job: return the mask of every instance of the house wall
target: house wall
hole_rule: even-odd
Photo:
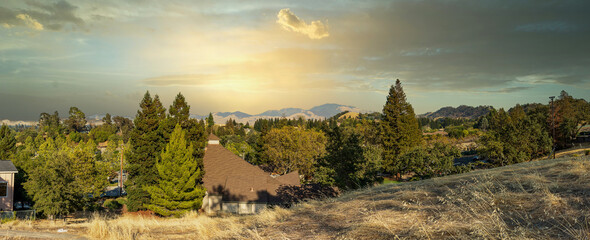
[[[221,207],[221,211],[224,212],[232,213],[237,214],[255,214],[267,208],[267,204],[265,203],[247,202],[222,202]]]
[[[12,211],[13,209],[14,184],[14,173],[0,173],[0,181],[3,182],[7,182],[7,195],[2,197],[0,197],[0,210],[5,211]]]
[[[209,195],[207,194],[203,199],[203,203],[201,208],[207,213],[212,213],[217,212],[221,210],[222,196],[216,195]]]

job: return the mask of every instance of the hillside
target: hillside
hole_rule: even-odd
[[[461,118],[476,119],[480,117],[487,114],[493,107],[489,106],[479,106],[475,107],[462,105],[455,108],[450,106],[442,108],[434,112],[430,112],[418,115],[418,117],[425,117],[434,119],[439,118],[446,118],[444,117],[453,118]]]
[[[97,218],[89,222],[64,225],[56,224],[31,223],[16,221],[1,225],[5,229],[18,229],[55,232],[58,228],[66,228],[77,234],[84,234],[91,238],[112,239],[129,239],[135,237],[142,239],[185,239],[335,239],[497,239],[501,238],[534,239],[588,239],[590,222],[590,156],[531,162],[421,181],[396,184],[387,184],[367,189],[350,192],[338,198],[301,204],[291,209],[273,209],[254,216],[210,217],[194,214],[180,218],[162,219],[149,217],[126,216],[115,219]]]
[[[218,112],[212,113],[214,120],[217,124],[224,124],[227,120],[232,119],[239,123],[244,123],[248,122],[252,125],[256,119],[264,119],[285,117],[291,119],[302,117],[306,119],[324,119],[329,118],[339,113],[346,111],[355,112],[359,113],[364,111],[355,107],[336,104],[324,104],[309,109],[295,108],[285,108],[278,110],[268,110],[258,114],[250,114],[239,111],[231,112]],[[204,116],[198,115],[191,115],[192,118],[201,119],[205,119],[208,115]]]

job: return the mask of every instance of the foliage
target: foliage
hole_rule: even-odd
[[[276,128],[269,131],[266,135],[262,137],[264,142],[264,148],[263,153],[267,162],[273,171],[278,173],[285,174],[296,170],[308,178],[313,176],[313,168],[316,163],[317,159],[321,158],[325,153],[326,138],[322,132],[286,126],[280,129]]]
[[[79,109],[76,107],[71,107],[69,111],[69,117],[64,122],[67,128],[70,132],[73,131],[80,132],[84,130],[86,126],[86,122],[87,123],[85,114]]]
[[[63,216],[68,214],[77,209],[84,207],[90,200],[99,196],[106,185],[106,177],[101,168],[94,158],[95,147],[92,142],[86,143],[82,143],[72,148],[68,146],[64,141],[58,141],[48,138],[41,146],[37,152],[38,156],[28,164],[19,161],[17,165],[22,166],[28,173],[28,180],[24,185],[25,190],[31,195],[34,202],[34,208],[50,218]]]
[[[173,215],[178,217],[191,210],[195,210],[200,208],[205,191],[201,183],[203,172],[199,166],[199,160],[194,158],[192,145],[187,144],[185,133],[180,125],[177,125],[172,133],[170,141],[161,155],[160,160],[156,163],[159,179],[156,185],[145,187],[150,195],[152,200],[146,207],[160,215],[167,216]]]
[[[117,129],[115,125],[107,124],[103,124],[99,126],[98,127],[92,128],[89,134],[90,138],[99,143],[107,141],[111,135],[113,135],[116,133]]]
[[[434,143],[434,145],[427,147],[417,147],[407,152],[400,157],[400,161],[406,167],[401,171],[404,173],[412,172],[420,178],[427,178],[446,175],[454,172],[453,160],[461,156],[459,149],[452,145],[440,143]]]
[[[400,82],[398,78],[395,85],[391,86],[387,100],[383,108],[383,119],[381,122],[381,141],[383,148],[383,162],[385,171],[394,174],[399,174],[404,167],[398,159],[400,155],[421,143],[421,133],[411,104],[406,101],[406,97]]]
[[[352,129],[347,129],[334,125],[332,129],[327,133],[328,141],[326,148],[327,154],[320,164],[323,169],[316,173],[316,176],[320,182],[327,183],[332,182],[324,174],[332,177],[334,182],[338,187],[346,189],[353,189],[370,185],[381,180],[377,175],[380,171],[380,158],[371,157],[370,152],[363,147],[361,136]]]
[[[238,135],[227,135],[222,138],[222,140],[224,147],[242,158],[247,161],[250,161],[250,157],[253,156],[254,152],[254,148],[249,144],[245,141],[245,139]]]
[[[200,122],[195,119],[190,119],[190,107],[187,103],[183,95],[180,92],[176,97],[173,103],[169,108],[169,113],[164,121],[160,123],[164,138],[168,141],[176,125],[180,125],[186,132],[186,136],[188,141],[193,143],[193,154],[195,158],[199,159],[203,157],[206,144],[206,139],[207,137],[205,129],[204,122]]]
[[[55,138],[59,135],[62,134],[63,128],[63,127],[60,121],[59,115],[57,111],[55,111],[54,114],[49,114],[44,112],[40,114],[39,125],[40,125],[41,133],[47,133],[48,137]]]
[[[480,145],[479,150],[483,156],[491,159],[495,165],[500,166],[517,163],[530,160],[544,155],[550,150],[551,142],[545,123],[545,118],[543,112],[536,112],[532,111],[528,116],[520,105],[518,105],[512,109],[508,113],[502,109],[497,111],[493,110],[485,117],[489,119],[489,129],[479,140]]]
[[[130,133],[129,139],[130,147],[129,151],[126,155],[128,176],[127,184],[128,202],[128,207],[129,211],[137,211],[145,205],[150,203],[150,195],[142,188],[156,184],[158,177],[155,165],[160,154],[165,141],[160,124],[165,118],[165,111],[157,95],[153,99],[147,91],[143,99],[140,104],[140,110],[138,110],[134,123],[134,128]]]
[[[115,199],[108,199],[104,201],[103,206],[104,207],[112,211],[112,210],[116,210],[121,209],[123,205],[118,201]]]
[[[207,132],[210,133],[212,132],[212,129],[215,124],[214,119],[211,112],[210,114],[209,112],[209,116],[206,119],[207,128]]]
[[[554,104],[555,105],[552,113],[554,116],[556,136],[556,144],[559,149],[570,147],[581,128],[583,126],[590,123],[590,103],[583,99],[575,99],[563,90]],[[551,124],[551,115],[548,119],[548,124]]]
[[[116,116],[111,119],[113,120],[118,132],[122,137],[125,142],[127,142],[130,136],[130,133],[133,129],[133,122],[129,119],[124,117],[118,116]]]
[[[3,124],[0,128],[0,160],[5,160],[10,159],[12,155],[16,153],[16,142],[15,133],[9,128],[5,125]]]

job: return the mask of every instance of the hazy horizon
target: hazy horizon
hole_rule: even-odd
[[[66,117],[70,106],[76,106],[88,115],[103,114],[134,116],[146,91],[159,96],[167,109],[177,93],[182,92],[191,106],[191,114],[205,115],[211,112],[229,112],[240,111],[251,114],[290,107],[307,109],[327,103],[347,105],[370,111],[381,111],[390,86],[399,78],[417,114],[434,111],[446,106],[483,105],[508,108],[518,103],[546,103],[563,89],[576,98],[588,98],[590,87],[590,5],[589,1],[512,1],[508,2],[460,0],[454,1],[279,1],[248,3],[240,1],[88,1],[23,1],[9,0],[0,2],[0,119],[36,121],[41,113],[59,111],[61,117]]]

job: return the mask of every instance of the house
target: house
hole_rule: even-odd
[[[256,213],[266,208],[268,204],[278,203],[280,201],[277,195],[277,189],[282,185],[299,185],[300,181],[298,172],[293,172],[280,176],[272,176],[258,167],[253,165],[236,155],[219,144],[219,138],[211,133],[205,152],[204,159],[204,166],[205,174],[203,178],[203,184],[207,191],[202,207],[207,213],[222,212],[227,212],[241,214],[251,214]]]
[[[15,175],[18,171],[14,165],[10,160],[0,160],[0,211],[13,211],[13,201],[14,191]]]

